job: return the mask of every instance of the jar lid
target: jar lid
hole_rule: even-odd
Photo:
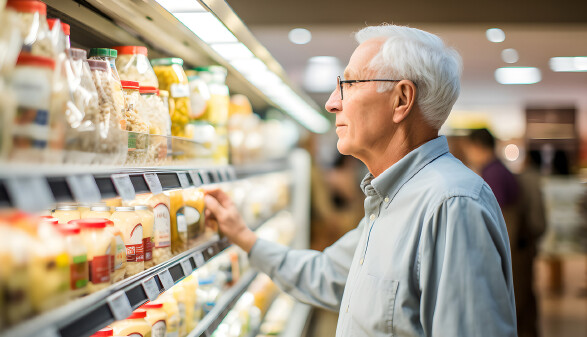
[[[161,303],[146,302],[142,307],[142,308],[147,309],[158,309],[163,307],[163,304]]]
[[[6,7],[11,8],[19,12],[24,12],[33,13],[37,12],[43,15],[46,15],[46,4],[40,1],[32,0],[10,0],[6,3]]]
[[[67,205],[64,205],[56,207],[56,210],[60,210],[69,211],[76,210],[78,209],[77,206]]]
[[[109,212],[111,210],[109,206],[106,206],[100,205],[98,206],[92,206],[90,207],[90,211],[95,211],[102,212],[107,211]]]
[[[159,96],[164,97],[169,97],[169,91],[165,90],[159,90],[158,92]]]
[[[149,210],[149,206],[143,205],[137,205],[139,206],[135,206],[135,210]]]
[[[94,333],[91,337],[108,337],[113,336],[114,332],[112,327],[110,327],[108,326]]]
[[[82,60],[88,59],[87,58],[87,54],[86,50],[81,49],[77,48],[71,48],[66,50],[69,56],[75,60],[83,59]]]
[[[66,36],[69,36],[70,34],[71,28],[70,30],[70,25],[62,22],[61,25],[62,30]]]
[[[117,56],[117,52],[115,49],[105,48],[91,48],[90,51],[89,55],[90,57],[94,56],[103,57],[109,57],[116,58]]]
[[[130,211],[134,211],[136,209],[132,206],[119,206],[121,207],[116,207],[115,210],[118,211],[126,212]]]
[[[69,223],[67,224],[62,224],[58,226],[58,229],[61,234],[66,235],[75,235],[80,234],[81,230],[80,226],[76,223]]]
[[[180,58],[158,58],[160,59],[155,59],[151,60],[151,64],[154,66],[163,65],[163,66],[168,65],[177,64],[181,66],[183,66],[184,61]]]
[[[146,316],[146,311],[142,309],[138,309],[134,311],[127,319],[136,319],[145,318]]]
[[[111,221],[107,219],[101,218],[85,218],[87,219],[83,219],[73,220],[67,223],[69,224],[74,223],[72,224],[77,224],[79,227],[84,228],[105,228],[108,224]]]
[[[139,54],[147,56],[148,52],[147,48],[143,46],[116,46],[111,48],[117,50],[118,53],[122,55],[134,55]]]
[[[105,72],[109,71],[109,65],[107,61],[97,60],[87,60],[91,70],[96,70]]]
[[[53,59],[39,56],[35,56],[30,54],[24,53],[20,53],[17,60],[17,65],[31,65],[45,67],[49,68],[54,69],[55,65],[55,61]]]
[[[139,90],[139,82],[135,81],[133,81],[121,80],[121,84],[123,89],[126,89]]]
[[[158,90],[156,87],[150,86],[140,86],[139,89],[140,94],[156,94]]]
[[[42,222],[48,223],[55,226],[58,225],[58,219],[54,217],[50,216],[41,216],[40,219],[41,223]]]

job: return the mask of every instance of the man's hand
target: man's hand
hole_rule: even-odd
[[[229,196],[220,189],[205,190],[205,202],[206,208],[205,213],[206,219],[215,219],[218,223],[220,232],[228,238],[233,243],[240,247],[248,253],[251,250],[257,239],[257,235],[248,228]]]

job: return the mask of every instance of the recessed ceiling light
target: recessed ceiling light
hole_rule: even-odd
[[[486,31],[486,35],[487,39],[491,42],[497,43],[502,42],[505,40],[505,34],[503,30],[498,28],[491,28]]]
[[[295,44],[306,44],[310,42],[312,38],[311,32],[309,30],[302,28],[295,28],[290,31],[288,35],[290,41]]]
[[[550,59],[549,64],[552,71],[559,72],[587,72],[587,57],[582,57],[554,57]]]
[[[512,48],[510,48],[502,50],[501,55],[503,61],[507,63],[515,63],[519,60],[519,56],[517,51],[516,50]]]
[[[498,83],[503,84],[532,84],[537,83],[541,81],[541,73],[539,69],[534,67],[505,67],[499,68],[495,71],[495,78]]]
[[[505,158],[509,161],[516,161],[520,156],[520,150],[518,146],[514,144],[508,144],[504,149],[504,154]]]

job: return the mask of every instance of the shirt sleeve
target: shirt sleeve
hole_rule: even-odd
[[[516,336],[516,319],[509,244],[506,228],[497,203],[484,198],[489,198],[490,189],[485,185],[481,193],[481,200],[470,197],[453,197],[446,200],[440,205],[427,224],[428,228],[423,233],[420,256],[421,321],[426,336],[483,337],[503,337]]]
[[[354,252],[360,238],[362,225],[358,227],[350,231],[340,239],[322,252],[311,250],[294,250],[279,244],[260,239],[259,238],[248,255],[251,266],[269,275],[276,284],[283,290],[303,302],[338,312]]]

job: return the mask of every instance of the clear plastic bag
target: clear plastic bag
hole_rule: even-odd
[[[118,51],[118,55],[116,61],[116,67],[118,70],[121,80],[134,81],[139,82],[140,86],[148,86],[158,88],[158,80],[149,61],[147,56],[148,54],[147,48],[142,46],[118,46],[112,48]]]

